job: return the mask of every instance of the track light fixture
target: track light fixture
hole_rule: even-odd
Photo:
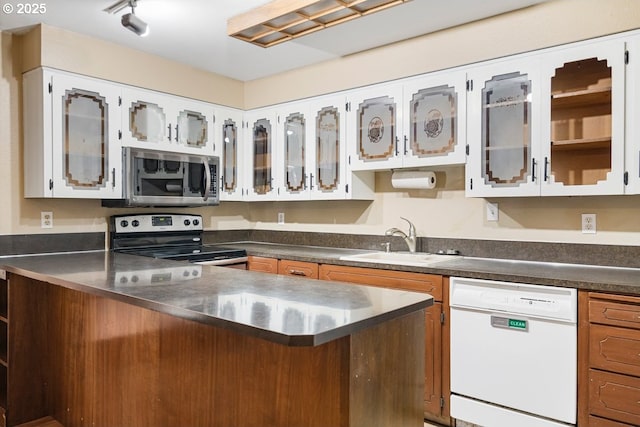
[[[104,10],[105,12],[112,13],[116,13],[127,7],[131,7],[131,13],[127,13],[122,16],[121,21],[122,25],[136,34],[143,37],[149,34],[149,27],[147,23],[135,15],[135,8],[137,5],[137,0],[120,0]]]

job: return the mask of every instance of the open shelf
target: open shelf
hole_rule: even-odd
[[[587,138],[564,140],[556,140],[552,141],[552,150],[589,150],[594,149],[594,150],[603,148],[610,149],[611,143],[611,137],[600,137],[598,138]]]
[[[580,90],[552,94],[552,108],[566,108],[585,107],[599,105],[611,104],[611,87],[600,87],[600,88]]]

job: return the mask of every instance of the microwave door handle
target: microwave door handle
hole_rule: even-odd
[[[209,200],[208,199],[211,187],[211,177],[210,168],[207,159],[205,159],[207,158],[203,159],[205,178],[205,189],[203,197],[204,202],[205,201]]]

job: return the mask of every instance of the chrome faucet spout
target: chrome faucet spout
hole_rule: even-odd
[[[408,246],[410,252],[415,252],[416,250],[417,236],[415,227],[413,223],[407,219],[403,217],[400,218],[408,222],[409,226],[409,233],[408,235],[400,229],[394,227],[389,229],[385,231],[385,236],[398,236],[402,237],[405,242]]]

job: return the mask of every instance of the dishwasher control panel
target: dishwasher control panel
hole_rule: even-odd
[[[450,285],[450,306],[496,312],[506,312],[530,316],[540,317],[571,322],[577,322],[577,293],[575,289],[528,284],[495,281],[461,278],[451,278]]]

